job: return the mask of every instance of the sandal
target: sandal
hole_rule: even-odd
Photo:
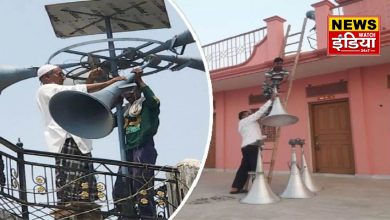
[[[236,191],[230,191],[230,194],[235,194],[244,193],[248,193],[248,191],[243,189],[240,189]]]

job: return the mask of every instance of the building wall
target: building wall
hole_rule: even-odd
[[[390,64],[364,69],[362,68],[364,89],[364,104],[366,127],[367,145],[370,167],[372,169],[372,173],[377,174],[390,174],[390,161],[389,163],[390,154],[390,90],[387,86],[387,74],[389,76]]]
[[[306,98],[305,88],[310,84],[314,86],[324,84],[338,82],[342,80],[348,81],[348,94],[335,94],[334,99],[349,98],[351,122],[356,174],[367,174],[390,175],[390,169],[389,159],[390,155],[390,90],[387,86],[387,75],[389,75],[390,63],[388,64],[362,68],[357,68],[335,73],[295,80],[286,112],[299,117],[299,122],[293,125],[282,128],[278,153],[275,170],[288,170],[287,163],[290,159],[291,154],[288,140],[292,138],[302,138],[306,139],[305,156],[312,168],[312,159],[309,108],[309,103],[318,101],[316,97],[312,98]],[[216,104],[216,120],[217,138],[216,142],[217,154],[217,168],[230,169],[236,169],[239,165],[241,158],[240,145],[241,139],[237,130],[238,120],[238,111],[259,107],[261,105],[249,105],[248,96],[252,94],[259,94],[261,91],[260,86],[242,89],[214,93]],[[264,152],[264,161],[269,160],[270,152]],[[282,87],[280,91],[288,91]]]
[[[345,6],[343,8],[344,15],[350,15],[357,16],[364,15],[370,15],[374,16],[381,15],[381,22],[382,30],[389,30],[390,28],[390,15],[388,12],[390,9],[390,1],[386,0],[364,0],[358,1],[352,2],[352,1],[354,0],[347,0],[344,2],[351,2],[353,3],[352,4],[348,4]]]

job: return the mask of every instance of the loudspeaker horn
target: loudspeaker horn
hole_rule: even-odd
[[[240,201],[241,203],[250,204],[269,204],[274,203],[280,201],[280,198],[275,194],[273,192],[268,183],[264,174],[263,168],[262,165],[262,152],[261,147],[259,147],[257,165],[256,167],[255,178],[249,191],[247,195]]]
[[[11,85],[20,81],[37,76],[37,72],[38,68],[37,67],[25,68],[21,68],[5,65],[0,65],[0,93],[6,88]]]
[[[288,142],[291,146],[292,151],[291,162],[291,167],[289,180],[287,185],[285,189],[281,195],[279,195],[283,198],[310,198],[315,196],[315,194],[309,190],[303,182],[301,177],[300,172],[297,166],[297,162],[295,150],[295,145],[297,144],[295,139],[292,139]]]
[[[115,122],[114,116],[111,111],[118,99],[126,85],[132,82],[134,77],[134,73],[129,73],[125,76],[127,80],[117,82],[99,91],[90,94],[76,91],[65,91],[55,94],[51,99],[49,103],[49,110],[51,115],[58,125],[59,125],[65,130],[70,133],[83,138],[92,139],[102,138],[109,134],[113,130]],[[161,60],[156,56],[150,56],[148,61],[140,68],[145,68],[149,66],[157,66]]]
[[[303,145],[305,144],[305,140],[301,139],[297,139],[297,144],[300,145],[301,149],[301,155],[302,153],[301,160],[301,173],[302,179],[304,183],[309,190],[313,192],[318,192],[322,190],[322,187],[319,187],[315,182],[313,179],[310,171],[305,158]]]
[[[288,114],[284,109],[280,101],[280,98],[277,96],[273,102],[272,109],[269,115],[265,117],[261,120],[261,124],[263,125],[275,127],[280,127],[288,125],[294,124],[298,121],[298,117]]]

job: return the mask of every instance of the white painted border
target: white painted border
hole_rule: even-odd
[[[165,0],[170,3],[172,7],[176,10],[177,13],[181,18],[191,33],[195,41],[204,64],[206,77],[207,77],[209,93],[209,124],[208,135],[206,145],[204,148],[205,149],[201,163],[201,165],[196,178],[195,179],[186,195],[181,202],[179,206],[170,216],[169,220],[172,220],[177,214],[185,204],[198,182],[202,172],[204,168],[205,162],[208,154],[210,143],[212,130],[213,120],[213,99],[211,81],[209,71],[203,50],[198,37],[187,19],[180,8],[176,4],[173,0]]]

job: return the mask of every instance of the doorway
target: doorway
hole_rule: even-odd
[[[312,129],[313,165],[313,170],[316,172],[325,173],[348,174],[354,174],[355,172],[354,159],[350,118],[349,103],[347,99],[341,100],[310,104],[310,109],[311,117],[310,115]]]

